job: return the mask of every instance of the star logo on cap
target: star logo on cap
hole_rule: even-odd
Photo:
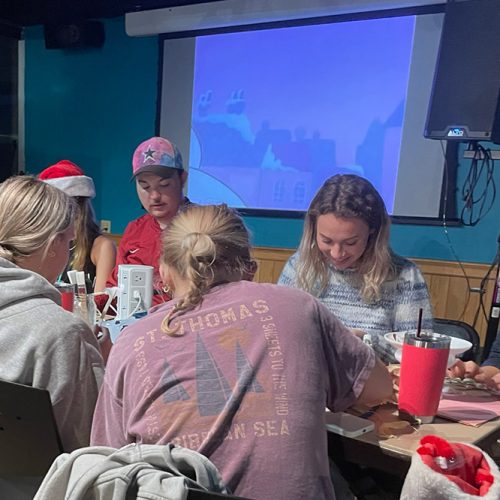
[[[156,151],[151,148],[151,146],[148,146],[148,148],[144,153],[143,151],[144,159],[143,161],[145,162],[149,160],[154,160],[154,155]]]

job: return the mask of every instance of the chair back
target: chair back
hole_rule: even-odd
[[[0,380],[0,478],[19,476],[41,476],[45,475],[55,458],[63,451],[54,416],[51,401],[48,391],[20,384]]]
[[[440,318],[434,318],[434,332],[467,340],[472,343],[472,347],[457,357],[464,361],[476,361],[479,355],[480,341],[477,331],[470,325],[462,321]]]

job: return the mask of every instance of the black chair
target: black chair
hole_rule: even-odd
[[[0,476],[33,475],[43,475],[47,472],[53,461],[62,451],[62,447],[53,413],[52,405],[48,391],[10,382],[0,381]]]
[[[479,335],[472,326],[462,321],[439,318],[434,318],[434,332],[467,340],[472,343],[472,347],[457,357],[464,361],[477,361],[479,355],[480,343]]]
[[[32,499],[42,480],[55,458],[63,451],[54,416],[51,402],[48,391],[10,382],[0,381],[0,498],[28,499]]]

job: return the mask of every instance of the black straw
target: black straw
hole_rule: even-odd
[[[421,335],[421,330],[422,322],[423,308],[420,308],[419,311],[418,323],[416,335],[418,337],[422,336]]]

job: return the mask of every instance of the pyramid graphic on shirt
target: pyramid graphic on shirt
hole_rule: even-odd
[[[163,395],[163,399],[165,403],[168,403],[178,401],[184,401],[190,399],[189,395],[177,378],[174,373],[168,362],[165,361],[164,368],[165,370],[162,377],[162,385],[169,387]]]
[[[210,353],[206,348],[199,334],[198,333],[196,344],[196,379],[197,389],[198,409],[200,416],[211,416],[220,414],[231,395],[231,389],[229,384]]]
[[[254,371],[252,366],[248,359],[244,353],[239,342],[237,342],[236,347],[236,363],[238,378],[239,383],[244,386],[246,392],[265,392],[263,388],[254,377]]]

